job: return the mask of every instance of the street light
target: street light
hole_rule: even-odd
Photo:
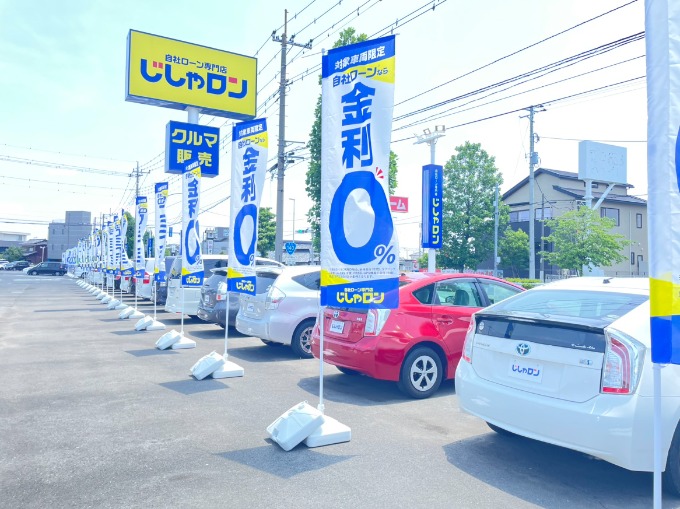
[[[41,262],[45,261],[44,260],[44,253],[46,246],[39,246],[42,252],[41,253]]]
[[[293,201],[293,213],[292,220],[293,224],[292,225],[293,229],[292,240],[294,243],[295,239],[295,199],[293,198],[289,198],[289,200]]]

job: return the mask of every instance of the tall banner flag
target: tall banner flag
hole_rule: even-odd
[[[199,287],[203,284],[204,274],[204,269],[201,252],[200,232],[198,219],[201,172],[199,162],[195,161],[187,165],[187,170],[182,176],[183,183],[182,206],[182,247],[181,251],[182,263],[181,285],[185,287]]]
[[[107,269],[107,274],[113,274],[115,267],[115,237],[114,222],[110,220],[107,225],[108,235],[108,240]],[[115,222],[115,216],[114,219]]]
[[[646,23],[648,114],[648,214],[650,262],[650,291],[652,350],[652,362],[680,364],[680,244],[677,240],[680,235],[680,137],[680,66],[680,3],[669,0],[647,1]]]
[[[155,231],[154,256],[155,260],[154,264],[154,279],[157,283],[166,281],[165,252],[168,232],[166,212],[165,212],[169,186],[167,182],[155,183]]]
[[[229,243],[229,253],[227,283],[229,291],[256,295],[255,257],[258,235],[259,206],[263,190],[268,150],[268,136],[265,118],[234,124],[232,140],[231,212]]]
[[[147,198],[144,196],[136,196],[136,214],[135,237],[134,253],[135,275],[138,279],[144,277],[145,267],[145,263],[143,241],[143,237],[147,226],[148,216],[148,209]]]
[[[115,236],[115,242],[114,247],[115,251],[114,260],[115,271],[114,271],[116,275],[121,275],[122,269],[122,254],[123,238],[122,229],[121,218],[117,217],[114,222]]]
[[[389,36],[331,50],[322,57],[322,148],[321,193],[321,305],[362,308],[398,308],[399,248],[389,204],[389,162],[395,74],[395,37]]]
[[[123,276],[132,276],[134,272],[134,268],[133,264],[129,258],[127,254],[127,237],[128,221],[124,211],[122,211],[121,218],[122,249],[121,252],[121,270]]]

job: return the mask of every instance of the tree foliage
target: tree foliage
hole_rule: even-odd
[[[314,250],[320,250],[320,229],[321,173],[321,126],[322,98],[320,93],[314,112],[314,119],[307,147],[310,151],[310,160],[306,177],[306,191],[313,204],[306,215],[311,228]],[[340,32],[338,40],[334,43],[333,48],[337,48],[369,39],[366,34],[357,34],[354,28],[350,27]],[[389,194],[392,195],[397,186],[397,170],[398,156],[391,150],[389,164]],[[321,77],[318,82],[321,84]]]
[[[597,210],[583,207],[567,212],[559,217],[545,221],[546,226],[551,227],[551,234],[543,239],[553,244],[553,252],[544,252],[540,253],[547,261],[564,269],[576,270],[582,276],[584,266],[605,267],[623,261],[626,257],[620,252],[631,243],[623,235],[611,232],[615,224],[614,220],[600,216]]]
[[[10,262],[13,261],[23,260],[24,258],[23,252],[20,247],[15,246],[11,246],[6,249],[3,253],[3,257]]]
[[[456,147],[456,154],[451,157],[444,167],[443,244],[438,261],[437,266],[455,268],[463,272],[466,268],[475,269],[479,263],[493,256],[495,187],[503,182],[502,176],[495,164],[495,158],[491,156],[477,144],[466,141],[463,145]],[[508,207],[499,203],[499,230],[503,230],[508,222]]]
[[[502,266],[510,269],[512,277],[518,277],[521,270],[529,268],[529,237],[527,233],[520,229],[516,230],[508,227],[499,241],[499,254]]]
[[[258,220],[258,238],[257,249],[262,256],[267,256],[268,253],[275,250],[276,222],[275,219],[276,217],[271,208],[267,207],[262,207],[259,209]]]

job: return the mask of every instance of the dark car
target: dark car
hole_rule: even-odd
[[[167,297],[167,279],[166,281],[160,282],[156,285],[154,285],[155,290],[152,290],[152,296],[155,291],[155,298],[156,304],[160,305],[164,305],[166,301]],[[174,256],[167,256],[165,260],[166,280],[169,276],[169,274],[173,264],[176,257]]]
[[[201,296],[197,314],[199,319],[225,327],[226,293],[226,268],[212,269],[212,275],[206,279],[201,290]],[[281,267],[267,266],[256,270],[256,294],[266,293],[274,282],[281,272]],[[229,292],[229,315],[228,322],[230,327],[234,327],[240,303],[239,293]]]
[[[59,262],[42,262],[29,269],[28,273],[30,275],[36,275],[43,274],[56,275],[63,276],[67,271],[66,265]]]
[[[29,262],[24,260],[21,260],[17,261],[11,262],[5,266],[5,270],[13,270],[20,271],[30,266]]]

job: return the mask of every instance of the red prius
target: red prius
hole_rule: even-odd
[[[413,272],[401,277],[399,294],[400,304],[398,309],[366,309],[327,307],[324,312],[324,361],[335,366],[345,374],[362,374],[378,379],[398,382],[400,389],[407,395],[414,398],[427,398],[437,390],[443,379],[452,379],[461,356],[464,340],[472,314],[481,309],[523,291],[521,287],[494,277],[475,274],[438,274]],[[312,354],[319,358],[319,321],[317,320],[312,339]]]

